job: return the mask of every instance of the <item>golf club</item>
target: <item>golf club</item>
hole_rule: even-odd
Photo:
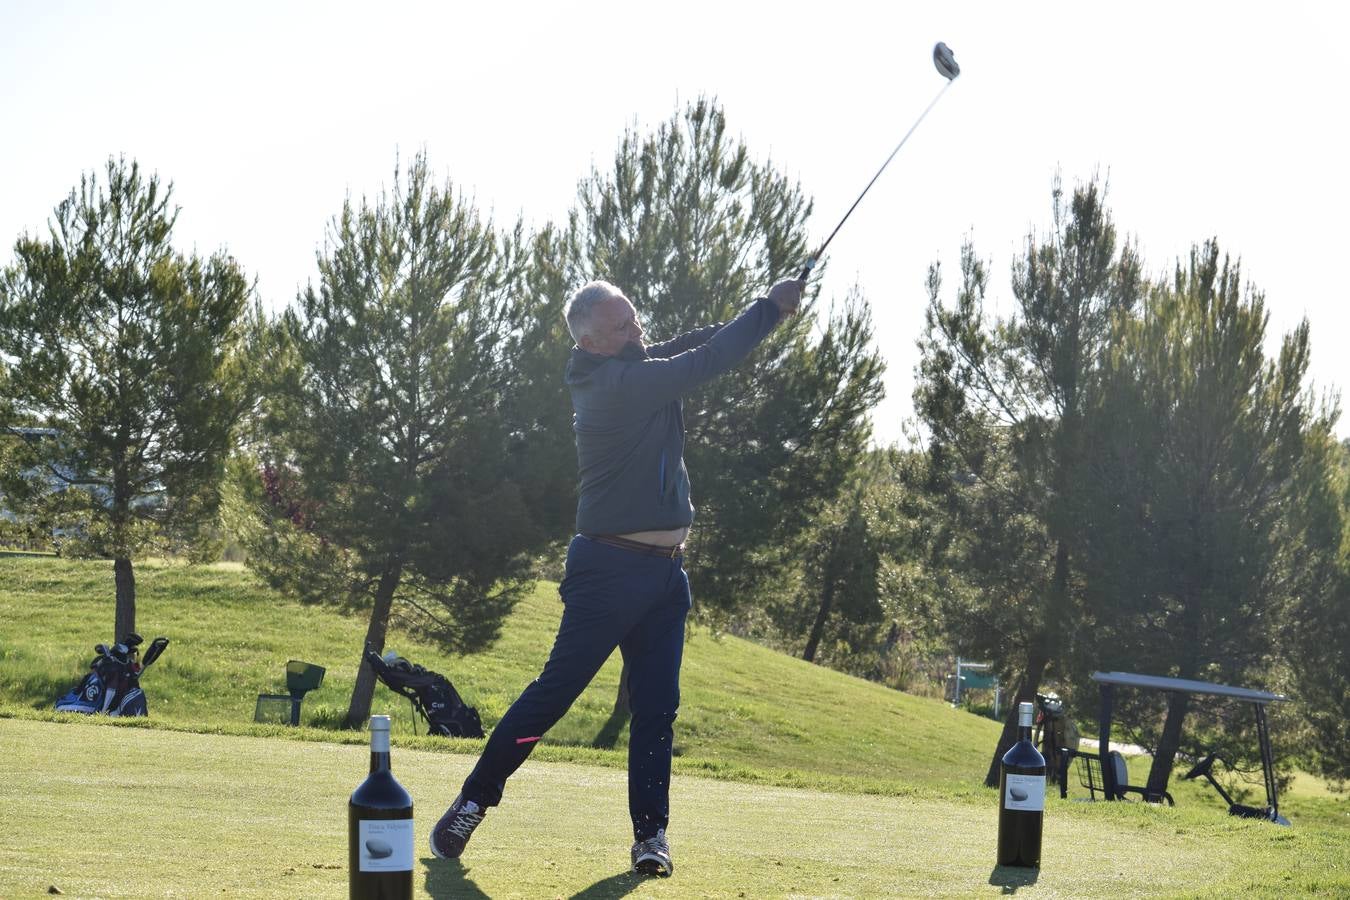
[[[144,655],[141,661],[141,670],[148,668],[162,653],[169,643],[168,638],[160,636],[154,639],[149,646]]]
[[[960,72],[952,51],[944,44],[940,42],[934,46],[933,55],[934,65],[946,81],[938,93],[916,120],[888,157],[821,246],[807,261],[800,275],[800,280],[806,280],[832,240],[868,191],[931,109],[935,106]]]

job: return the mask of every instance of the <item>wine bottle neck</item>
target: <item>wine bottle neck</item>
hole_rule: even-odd
[[[382,752],[378,751],[371,751],[370,773],[373,774],[379,772],[387,772],[391,771],[391,765],[390,754],[387,750]]]

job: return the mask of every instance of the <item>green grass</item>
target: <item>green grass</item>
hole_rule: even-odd
[[[508,803],[489,814],[461,863],[435,860],[424,850],[427,830],[471,765],[471,756],[399,748],[394,770],[420,804],[415,814],[418,895],[435,897],[854,897],[960,897],[1011,892],[1033,896],[1345,896],[1345,842],[1326,829],[1285,829],[1213,816],[1201,809],[1050,802],[1042,870],[1037,875],[994,867],[994,804],[942,798],[857,796],[809,789],[768,788],[689,776],[673,786],[675,876],[667,881],[639,881],[626,874],[628,836],[622,772],[588,765],[528,763],[511,783]],[[0,777],[22,804],[0,820],[0,896],[39,896],[51,885],[79,897],[345,897],[345,801],[366,765],[363,747],[11,719],[0,726]]]
[[[1052,896],[1350,896],[1350,804],[1305,777],[1282,802],[1293,829],[1231,819],[1207,786],[1173,782],[1176,809],[1052,800],[1047,809],[1046,867],[1034,883],[992,866],[996,796],[979,785],[997,729],[992,722],[700,630],[686,647],[673,800],[677,874],[669,882],[637,883],[626,877],[625,732],[610,721],[619,660],[612,661],[511,783],[506,804],[491,814],[463,866],[426,859],[418,863],[421,896],[963,896],[984,892]],[[152,716],[127,723],[54,715],[50,703],[79,677],[112,619],[110,564],[26,557],[0,557],[0,782],[18,803],[0,826],[0,896],[37,896],[54,884],[71,896],[342,896],[345,889],[345,798],[364,770],[364,734],[327,728],[346,710],[365,622],[275,597],[238,567],[138,566],[139,623],[146,638],[165,633],[174,642],[144,678]],[[450,677],[491,726],[543,663],[561,610],[553,585],[543,585],[514,612],[499,643],[482,653],[453,658],[395,631],[389,645]],[[407,702],[379,688],[374,708],[395,716],[395,768],[418,802],[418,841],[456,790],[482,742],[413,737]],[[300,730],[251,724],[255,696],[282,690],[284,662],[293,657],[328,666],[324,687],[308,698]],[[1142,780],[1148,760],[1132,762],[1132,780]],[[125,845],[135,865],[120,863]],[[540,859],[522,866],[526,850]]]

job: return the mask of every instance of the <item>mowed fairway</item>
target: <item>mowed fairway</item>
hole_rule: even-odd
[[[1037,879],[993,867],[995,813],[990,804],[961,800],[866,796],[759,786],[685,776],[674,787],[676,874],[667,881],[643,881],[626,874],[628,843],[623,773],[611,768],[531,761],[511,784],[507,804],[489,815],[462,863],[433,860],[425,850],[426,832],[471,764],[470,756],[395,748],[394,768],[417,802],[418,895],[433,897],[892,897],[997,895],[1101,897],[1265,894],[1267,886],[1293,896],[1350,887],[1344,872],[1328,880],[1326,837],[1213,817],[1212,812],[1154,809],[1138,804],[1051,804],[1047,817],[1045,866]],[[9,810],[0,827],[0,897],[38,897],[53,885],[71,897],[343,897],[346,890],[345,803],[369,760],[361,746],[127,728],[104,724],[3,719],[0,723],[0,772]],[[1275,850],[1283,860],[1282,884],[1260,885],[1249,880]]]

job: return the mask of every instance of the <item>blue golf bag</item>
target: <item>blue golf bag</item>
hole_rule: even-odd
[[[58,699],[55,704],[56,711],[115,716],[146,716],[148,711],[146,699],[139,683],[140,675],[163,651],[169,642],[166,637],[157,637],[148,648],[142,661],[138,648],[143,638],[133,633],[111,647],[101,644],[95,646],[96,655],[90,665],[90,670],[76,687]]]

